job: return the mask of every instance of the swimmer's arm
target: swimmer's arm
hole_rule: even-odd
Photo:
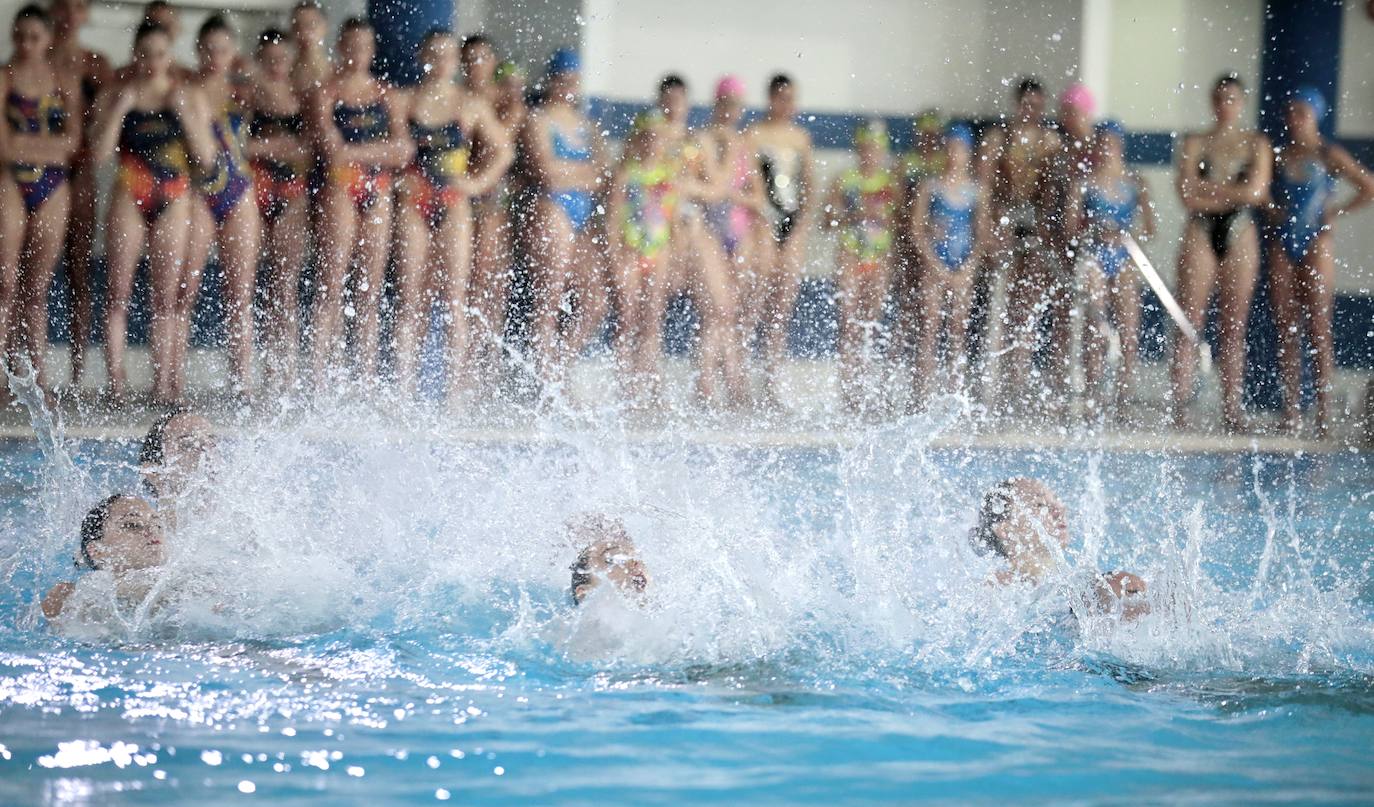
[[[1329,168],[1335,176],[1350,182],[1355,188],[1355,194],[1344,202],[1328,207],[1324,217],[1324,223],[1329,225],[1338,218],[1368,205],[1374,200],[1374,176],[1367,170],[1343,147],[1333,144],[1328,148],[1327,161]]]
[[[342,151],[343,143],[342,135],[334,124],[330,110],[334,94],[334,85],[331,83],[319,85],[315,92],[309,94],[309,110],[310,134],[317,148],[322,155],[332,161],[337,159]]]
[[[218,149],[214,141],[207,101],[203,93],[182,83],[174,92],[171,101],[182,123],[188,153],[193,159],[202,171],[208,171],[214,164],[218,156]]]
[[[1123,619],[1132,620],[1150,612],[1149,602],[1143,598],[1147,589],[1145,581],[1133,573],[1121,571],[1100,574],[1094,582],[1094,604],[1102,613],[1115,613],[1119,607]]]
[[[1134,174],[1133,179],[1137,189],[1137,220],[1140,225],[1140,233],[1143,240],[1152,240],[1156,234],[1157,226],[1157,217],[1147,182],[1138,174]]]
[[[748,158],[748,165],[745,186],[736,192],[736,203],[745,205],[757,215],[766,216],[769,209],[764,182],[756,155],[756,150],[750,139],[746,136],[736,147]],[[732,159],[737,160],[741,157],[735,152]]]
[[[799,207],[800,215],[803,220],[808,216],[814,204],[815,196],[814,183],[816,178],[814,167],[814,155],[812,143],[809,134],[803,133],[799,196]]]
[[[828,191],[821,209],[822,217],[820,223],[821,229],[830,229],[839,227],[847,223],[843,219],[842,213],[844,206],[840,179],[836,177]]]
[[[1252,156],[1251,161],[1252,170],[1245,183],[1240,185],[1231,184],[1227,186],[1228,196],[1233,203],[1250,206],[1269,204],[1270,198],[1270,189],[1273,175],[1274,153],[1267,136],[1256,132],[1251,141]]]
[[[41,601],[41,609],[45,619],[54,620],[61,614],[67,601],[74,590],[75,584],[65,581],[55,584],[45,595]]]
[[[479,171],[467,178],[467,192],[472,195],[480,195],[492,189],[509,168],[514,158],[514,151],[502,127],[497,120],[489,104],[482,102],[474,104],[476,114],[472,117],[474,138],[482,144],[485,154]]]
[[[1202,178],[1200,174],[1200,165],[1202,157],[1202,141],[1198,135],[1186,135],[1181,146],[1176,181],[1176,189],[1185,209],[1190,212],[1210,212],[1223,210],[1227,205],[1216,200],[1217,185]]]
[[[133,108],[136,98],[135,92],[125,84],[116,83],[103,89],[95,102],[92,127],[92,155],[98,162],[107,159],[115,153],[124,116]]]

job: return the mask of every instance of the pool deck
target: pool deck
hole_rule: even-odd
[[[1312,439],[1310,422],[1301,437],[1280,434],[1275,413],[1257,413],[1252,420],[1253,433],[1230,435],[1217,428],[1216,379],[1207,378],[1190,414],[1191,429],[1177,431],[1165,426],[1164,367],[1144,365],[1137,391],[1122,425],[1092,425],[1077,411],[1032,417],[1002,418],[967,412],[952,418],[930,441],[932,448],[1027,449],[1094,449],[1128,452],[1229,453],[1323,453],[1374,449],[1366,408],[1370,376],[1344,371],[1336,384],[1335,407],[1340,414],[1327,440]],[[221,351],[194,351],[188,369],[189,405],[205,413],[227,432],[276,420],[320,439],[344,440],[365,432],[369,441],[522,444],[553,442],[607,423],[605,410],[595,413],[615,387],[609,360],[593,357],[580,362],[568,384],[574,407],[554,417],[537,417],[531,408],[517,403],[475,404],[453,413],[434,402],[408,403],[383,394],[366,403],[353,396],[316,409],[298,404],[246,407],[222,394],[224,363]],[[828,360],[790,361],[783,375],[781,406],[769,412],[709,412],[691,400],[691,366],[676,359],[664,361],[666,408],[649,413],[614,415],[615,429],[629,442],[780,448],[852,446],[873,430],[900,422],[899,407],[890,406],[861,417],[838,411],[834,363]],[[84,387],[59,395],[61,431],[68,439],[139,440],[159,411],[137,402],[116,410],[104,405],[95,386],[105,376],[99,362],[93,362]],[[27,412],[13,403],[0,410],[0,439],[30,439],[35,436]],[[136,350],[130,358],[130,380],[133,390],[147,387],[147,356]],[[876,385],[887,399],[903,385],[891,377]],[[66,371],[65,357],[54,356],[53,375],[60,378]]]

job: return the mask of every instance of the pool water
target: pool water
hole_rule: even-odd
[[[0,452],[0,803],[213,803],[259,799],[340,803],[858,803],[882,801],[1222,802],[1374,800],[1374,465],[1357,453],[1297,457],[929,450],[929,425],[915,422],[866,434],[851,448],[768,450],[633,442],[610,430],[564,430],[536,444],[437,443],[356,426],[347,442],[288,426],[260,427],[223,442],[195,502],[179,511],[164,605],[75,636],[57,636],[35,615],[34,600],[54,581],[70,578],[75,523],[102,492],[136,485],[133,444],[5,442]],[[1152,612],[1134,623],[1068,616],[1062,588],[1000,590],[985,584],[991,568],[966,545],[972,510],[985,485],[1017,472],[1051,480],[1073,512],[1070,570],[1131,568],[1150,581]],[[574,548],[559,525],[586,510],[621,515],[640,547],[651,576],[649,601],[637,606],[606,590],[575,611],[565,590]]]

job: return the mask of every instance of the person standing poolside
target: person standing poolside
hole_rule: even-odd
[[[1182,142],[1176,186],[1188,216],[1179,256],[1177,297],[1190,323],[1201,334],[1208,304],[1214,291],[1219,296],[1219,365],[1222,393],[1222,421],[1227,431],[1240,432],[1246,429],[1242,399],[1249,311],[1259,273],[1259,229],[1253,213],[1268,202],[1274,158],[1267,136],[1242,124],[1246,89],[1238,77],[1229,73],[1216,81],[1211,96],[1215,123],[1207,132],[1187,135]],[[1171,368],[1173,418],[1176,428],[1187,426],[1187,403],[1193,398],[1198,350],[1179,333],[1175,339]]]
[[[472,199],[491,190],[512,161],[506,134],[486,100],[455,83],[459,68],[459,46],[451,31],[431,31],[421,43],[420,60],[430,67],[418,84],[405,92],[406,121],[417,150],[399,181],[396,256],[399,295],[395,339],[396,383],[406,394],[416,390],[421,338],[436,300],[445,310],[444,352],[447,359],[447,398],[452,405],[466,387],[469,323],[468,294],[473,238]],[[487,155],[482,165],[472,165],[474,149]]]
[[[319,248],[319,281],[308,335],[315,386],[323,385],[328,370],[342,361],[347,340],[345,319],[350,320],[354,337],[349,354],[362,378],[376,378],[379,358],[380,309],[386,263],[390,253],[394,206],[393,174],[411,161],[415,152],[395,90],[372,76],[370,69],[376,49],[374,28],[366,19],[352,17],[341,26],[337,50],[339,58],[335,73],[322,86],[313,103],[311,127],[323,163],[316,237]]]
[[[471,200],[474,219],[474,240],[469,298],[472,336],[470,363],[484,384],[494,382],[494,373],[500,366],[507,312],[515,265],[515,233],[511,218],[511,189],[508,174],[511,170],[514,142],[526,115],[523,72],[512,62],[497,62],[496,50],[485,36],[477,34],[464,38],[461,56],[463,85],[471,94],[490,106],[505,144],[506,166],[490,189]],[[492,158],[491,150],[479,146],[472,159],[479,169]]]
[[[747,397],[748,381],[744,373],[744,354],[757,331],[763,315],[763,298],[767,285],[766,266],[762,265],[764,256],[771,256],[772,235],[767,219],[770,209],[752,143],[739,129],[744,109],[745,84],[736,75],[726,75],[717,84],[710,122],[700,136],[705,159],[711,162],[710,173],[716,181],[715,199],[706,205],[705,218],[710,234],[720,242],[730,266],[729,281],[733,294],[736,317],[735,329],[724,337],[733,340],[724,356],[737,363],[737,368],[722,368],[739,374],[738,391]]]
[[[815,218],[813,153],[810,134],[795,121],[797,110],[797,90],[791,78],[783,73],[771,77],[767,87],[768,104],[763,119],[749,128],[745,134],[754,146],[772,213],[774,238],[764,313],[764,360],[768,371],[764,393],[770,405],[779,406],[778,375],[786,352],[791,325],[800,290],[808,232]]]
[[[50,10],[54,33],[49,57],[59,75],[76,77],[80,90],[79,115],[73,115],[73,123],[79,142],[69,170],[70,205],[63,254],[71,295],[68,336],[70,341],[71,380],[73,387],[79,386],[84,375],[86,351],[90,341],[94,309],[94,293],[91,283],[92,262],[96,232],[96,165],[92,158],[90,135],[95,101],[101,90],[113,80],[113,69],[104,55],[87,49],[80,43],[80,35],[89,18],[89,0],[53,0]]]
[[[1094,140],[1093,116],[1096,108],[1095,98],[1085,84],[1075,83],[1063,90],[1058,99],[1058,130],[1062,147],[1053,156],[1043,189],[1044,199],[1042,204],[1046,226],[1046,264],[1049,340],[1043,355],[1048,369],[1047,382],[1053,396],[1052,407],[1067,407],[1071,397],[1072,334],[1077,255],[1067,232],[1070,220],[1069,201],[1075,191],[1080,190],[1091,168],[1091,156]]]
[[[918,332],[922,314],[918,297],[918,281],[922,270],[915,226],[917,222],[914,214],[917,192],[923,181],[943,174],[946,163],[945,142],[945,127],[939,110],[927,109],[916,116],[912,123],[912,140],[910,149],[897,157],[895,169],[902,181],[902,191],[894,251],[894,292],[897,312],[890,349],[895,359],[911,363],[915,368]]]
[[[166,404],[175,398],[175,361],[181,353],[175,341],[185,336],[177,321],[177,300],[185,281],[185,263],[190,217],[190,182],[193,155],[201,166],[211,165],[216,151],[208,117],[197,94],[174,71],[169,33],[156,23],[143,23],[134,35],[134,58],[128,80],[105,89],[99,97],[92,136],[93,159],[99,162],[113,157],[118,147],[119,165],[107,214],[105,254],[108,274],[104,329],[110,398],[119,403],[128,388],[124,362],[129,307],[135,271],[146,248],[151,290],[150,348],[153,371],[152,400]]]
[[[917,325],[911,399],[914,410],[926,406],[937,370],[936,347],[943,330],[950,373],[958,387],[963,387],[967,365],[967,337],[975,271],[989,240],[988,208],[991,194],[973,170],[974,135],[966,124],[952,124],[946,129],[941,150],[946,156],[942,172],[918,185],[908,227],[914,235],[920,270],[916,283],[916,306]]]
[[[1025,78],[1018,83],[1014,95],[1015,108],[1012,119],[986,135],[987,156],[993,169],[992,187],[998,249],[1005,262],[1007,299],[1005,319],[1009,341],[998,405],[1002,411],[1022,410],[1038,405],[1045,386],[1029,384],[1044,315],[1053,305],[1059,279],[1052,270],[1046,241],[1050,226],[1045,209],[1045,185],[1055,157],[1062,147],[1059,135],[1044,120],[1045,91],[1037,78]]]
[[[293,55],[289,38],[278,29],[267,29],[260,35],[256,51],[257,72],[247,89],[248,130],[247,153],[252,169],[258,210],[263,226],[264,260],[266,264],[264,326],[264,370],[266,385],[281,392],[295,388],[300,350],[299,290],[309,236],[308,177],[313,160],[306,134],[306,105],[292,80]]]
[[[192,223],[185,278],[177,306],[178,327],[183,331],[176,343],[180,353],[174,363],[174,394],[179,399],[184,393],[186,356],[192,317],[199,292],[203,269],[214,245],[224,280],[223,289],[231,395],[247,399],[253,388],[254,323],[253,312],[257,269],[261,258],[262,222],[254,194],[253,175],[247,155],[248,117],[244,86],[236,81],[234,71],[239,55],[236,33],[223,16],[213,15],[203,23],[197,34],[198,71],[190,83],[209,111],[216,149],[214,160],[196,179],[197,203],[191,209]]]
[[[1068,200],[1065,235],[1079,257],[1089,264],[1081,278],[1086,289],[1083,343],[1084,374],[1090,415],[1096,416],[1105,410],[1101,387],[1106,365],[1108,332],[1114,325],[1120,341],[1121,365],[1116,377],[1116,402],[1118,417],[1124,414],[1131,393],[1138,352],[1140,324],[1141,289],[1122,238],[1127,234],[1139,234],[1141,242],[1153,237],[1157,223],[1144,179],[1127,168],[1124,157],[1124,128],[1114,120],[1097,124],[1088,164],[1092,167],[1084,182],[1075,185]]]
[[[1287,104],[1285,126],[1286,140],[1277,151],[1274,178],[1273,203],[1267,211],[1269,223],[1270,287],[1280,344],[1279,359],[1284,395],[1284,423],[1289,433],[1296,433],[1301,425],[1300,407],[1303,334],[1312,346],[1316,405],[1315,424],[1318,436],[1325,437],[1331,419],[1331,389],[1335,368],[1332,322],[1335,266],[1331,228],[1339,218],[1374,201],[1374,177],[1341,146],[1324,139],[1318,126],[1328,112],[1325,98],[1313,87],[1302,87],[1293,93]],[[1342,179],[1355,187],[1355,194],[1343,202],[1334,202],[1337,185]]]
[[[0,361],[11,366],[20,355],[28,356],[39,387],[49,389],[45,369],[48,317],[48,290],[64,241],[70,198],[69,165],[80,140],[83,107],[75,77],[61,75],[48,57],[53,34],[51,18],[37,5],[25,5],[16,14],[12,26],[13,57],[0,71],[0,93],[3,97],[6,121],[0,125],[0,160],[3,164],[3,176],[0,180]]]
[[[839,314],[839,383],[844,409],[855,413],[862,407],[874,381],[875,334],[881,326],[882,308],[890,286],[893,243],[900,186],[889,165],[889,142],[885,126],[877,119],[860,124],[853,135],[858,164],[840,175],[831,188],[825,208],[826,224],[839,228],[839,247],[836,253]]]
[[[655,110],[638,114],[627,139],[622,159],[613,174],[608,201],[609,231],[619,307],[619,325],[616,341],[627,397],[637,406],[653,406],[660,394],[659,358],[670,284],[669,265],[675,207],[678,202],[678,166],[669,153],[671,143],[669,127],[661,113]]]
[[[669,159],[676,165],[678,201],[672,225],[668,272],[669,300],[685,288],[690,291],[702,320],[696,386],[698,402],[710,406],[716,402],[718,382],[724,381],[726,397],[737,405],[744,400],[746,383],[743,373],[742,349],[734,332],[738,317],[735,285],[725,248],[708,226],[706,213],[710,205],[724,197],[726,177],[717,176],[718,162],[708,153],[710,147],[699,134],[688,129],[689,102],[686,82],[678,75],[668,75],[660,82],[656,106],[664,117]]]
[[[580,348],[601,325],[594,312],[604,309],[606,293],[602,280],[599,251],[592,238],[596,195],[601,192],[604,179],[602,148],[596,129],[580,108],[580,58],[574,50],[562,49],[555,52],[547,64],[544,101],[529,113],[517,142],[529,173],[524,178],[525,205],[530,212],[529,255],[533,291],[532,346],[540,382],[556,386],[561,382]]]
[[[335,72],[327,41],[329,30],[328,20],[320,5],[312,0],[302,0],[293,7],[290,18],[291,41],[294,46],[294,60],[290,73],[297,92],[303,103],[309,104],[314,95],[328,82]]]
[[[112,607],[118,612],[137,608],[146,600],[155,582],[155,576],[149,573],[164,565],[167,556],[162,523],[157,513],[146,500],[129,494],[117,494],[104,499],[89,511],[82,520],[75,564],[83,572],[108,574],[109,591],[91,591],[91,596],[74,597],[90,578],[56,584],[42,598],[40,608],[45,618],[58,626],[75,621],[87,622],[102,620],[100,609]]]
[[[1053,490],[1040,480],[1024,477],[1012,477],[995,485],[984,494],[970,538],[974,551],[981,555],[992,554],[1004,563],[988,582],[992,585],[1042,585],[1061,573],[1065,565],[1065,554],[1070,542],[1066,508]],[[1128,621],[1150,612],[1150,604],[1142,599],[1147,589],[1145,581],[1133,573],[1122,571],[1099,573],[1080,590],[1073,592],[1075,602],[1091,612],[1117,614]]]

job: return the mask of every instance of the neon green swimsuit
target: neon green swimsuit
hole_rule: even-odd
[[[840,239],[842,247],[858,257],[861,263],[875,263],[888,255],[893,242],[892,221],[897,201],[896,187],[892,173],[885,168],[866,178],[856,169],[850,169],[841,178],[841,190],[844,202],[843,220],[848,222],[841,232]]]
[[[649,167],[635,160],[628,167],[626,179],[626,210],[621,224],[624,241],[644,259],[653,261],[670,242],[672,217],[677,201],[676,189],[673,180],[675,173],[669,163],[659,163]]]

